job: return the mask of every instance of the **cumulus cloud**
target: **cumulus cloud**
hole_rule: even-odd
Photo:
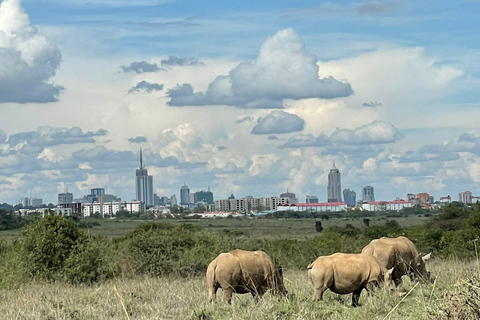
[[[29,17],[20,5],[20,0],[4,0],[0,5],[0,102],[7,102],[28,103],[32,102],[41,103],[56,101],[64,88],[48,82],[55,74],[62,57],[59,49],[49,40],[38,32],[36,27],[32,26]]]
[[[315,138],[312,134],[303,134],[299,133],[289,138],[287,142],[279,148],[290,148],[313,147],[318,147],[331,146],[332,143],[327,136],[322,134]]]
[[[196,58],[192,57],[181,58],[171,55],[173,56],[170,56],[166,59],[162,59],[161,61],[161,65],[164,66],[183,66],[200,65],[204,65],[204,63],[198,61]]]
[[[194,92],[193,87],[187,83],[170,90],[168,94],[171,99],[168,105],[175,106],[200,105],[229,105],[247,108],[281,108],[283,99],[294,99],[321,98],[326,99],[349,96],[353,93],[350,84],[341,82],[330,76],[320,79],[318,75],[319,70],[316,57],[307,51],[298,35],[293,29],[289,28],[278,32],[274,36],[267,39],[262,45],[255,61],[244,61],[230,71],[228,75],[220,75],[210,84],[205,92]]]
[[[101,129],[95,132],[90,131],[83,133],[82,129],[78,127],[66,128],[55,128],[47,126],[41,126],[43,127],[38,127],[36,131],[26,132],[22,132],[15,134],[9,136],[6,142],[9,146],[13,147],[22,144],[26,144],[30,146],[38,146],[42,147],[65,144],[88,143],[92,143],[96,141],[94,137],[107,135],[107,130]]]
[[[365,107],[371,107],[373,108],[382,106],[382,103],[376,102],[370,102],[368,103],[363,103],[362,106]]]
[[[142,92],[149,93],[153,91],[161,91],[165,85],[156,83],[151,83],[146,81],[142,81],[138,83],[128,91],[128,93],[137,92]]]
[[[261,117],[257,120],[257,124],[252,129],[251,133],[256,135],[267,134],[277,134],[293,132],[300,131],[304,129],[305,125],[305,121],[299,117],[299,116],[282,111],[273,111],[265,117]]]
[[[355,145],[360,144],[374,144],[393,143],[404,137],[391,123],[380,121],[375,121],[370,124],[359,127],[353,130],[345,129],[337,129],[330,137],[331,141],[337,143],[351,144]]]
[[[146,137],[140,136],[138,136],[134,138],[129,138],[128,141],[132,143],[142,143],[147,142],[147,141]]]
[[[120,66],[120,69],[124,72],[134,72],[140,74],[140,73],[151,72],[162,70],[156,63],[150,63],[146,61],[141,61],[137,62],[133,62],[129,64],[131,65],[125,66]]]

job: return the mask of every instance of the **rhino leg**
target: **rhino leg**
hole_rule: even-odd
[[[327,287],[322,287],[318,288],[315,288],[314,296],[313,297],[313,301],[319,301],[323,300],[323,293],[326,291]]]
[[[352,307],[357,307],[358,305],[359,298],[362,290],[364,288],[360,288],[359,290],[353,292],[352,297]]]
[[[232,297],[233,291],[232,287],[223,289],[223,298],[225,303],[231,304]]]

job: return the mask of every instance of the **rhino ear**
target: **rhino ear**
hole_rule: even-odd
[[[431,251],[430,253],[422,257],[422,260],[425,262],[431,258]]]

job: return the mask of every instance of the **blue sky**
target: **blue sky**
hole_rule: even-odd
[[[89,193],[90,188],[105,187],[107,192],[129,200],[134,197],[134,176],[141,147],[144,151],[144,162],[154,178],[155,193],[164,196],[178,195],[184,182],[194,191],[210,187],[216,199],[227,198],[232,191],[239,198],[250,194],[257,197],[278,195],[288,189],[304,201],[306,195],[317,195],[321,201],[326,201],[327,174],[334,160],[342,175],[342,187],[356,191],[359,198],[362,186],[373,185],[378,200],[391,200],[412,193],[428,192],[437,198],[469,190],[475,195],[480,194],[480,131],[477,124],[480,114],[480,42],[479,1],[295,1],[212,1],[112,0],[108,1],[4,0],[0,2],[0,156],[0,202],[14,203],[21,197],[35,194],[46,202],[55,202],[57,193],[67,189],[77,198]]]

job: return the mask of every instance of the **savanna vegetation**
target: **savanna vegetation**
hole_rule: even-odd
[[[130,232],[125,222],[108,221],[106,229],[118,227],[126,234],[113,236],[92,232],[102,228],[104,221],[78,220],[56,216],[35,219],[24,226],[18,234],[0,242],[0,313],[4,319],[328,319],[355,319],[360,318],[387,319],[478,319],[480,315],[480,263],[478,257],[477,242],[480,235],[480,207],[467,208],[455,203],[445,207],[438,216],[427,212],[411,212],[391,213],[399,216],[380,217],[373,215],[338,218],[334,217],[292,217],[253,219],[184,220],[180,223],[176,220],[164,220],[160,222],[135,222]],[[384,236],[394,237],[404,235],[411,239],[422,253],[432,252],[435,258],[426,265],[436,278],[435,284],[422,284],[406,281],[395,291],[378,290],[370,296],[362,294],[359,308],[350,308],[350,296],[339,296],[327,291],[324,302],[312,303],[313,288],[307,279],[306,266],[320,255],[327,255],[337,252],[359,252],[370,240]],[[207,293],[204,275],[209,262],[221,253],[235,248],[250,250],[264,250],[284,269],[287,289],[296,295],[288,300],[276,298],[268,294],[256,305],[248,295],[236,295],[231,306],[221,304],[221,299],[212,305],[207,303]],[[404,218],[422,215],[417,224],[406,223]],[[248,232],[257,227],[262,228],[260,233]]]

